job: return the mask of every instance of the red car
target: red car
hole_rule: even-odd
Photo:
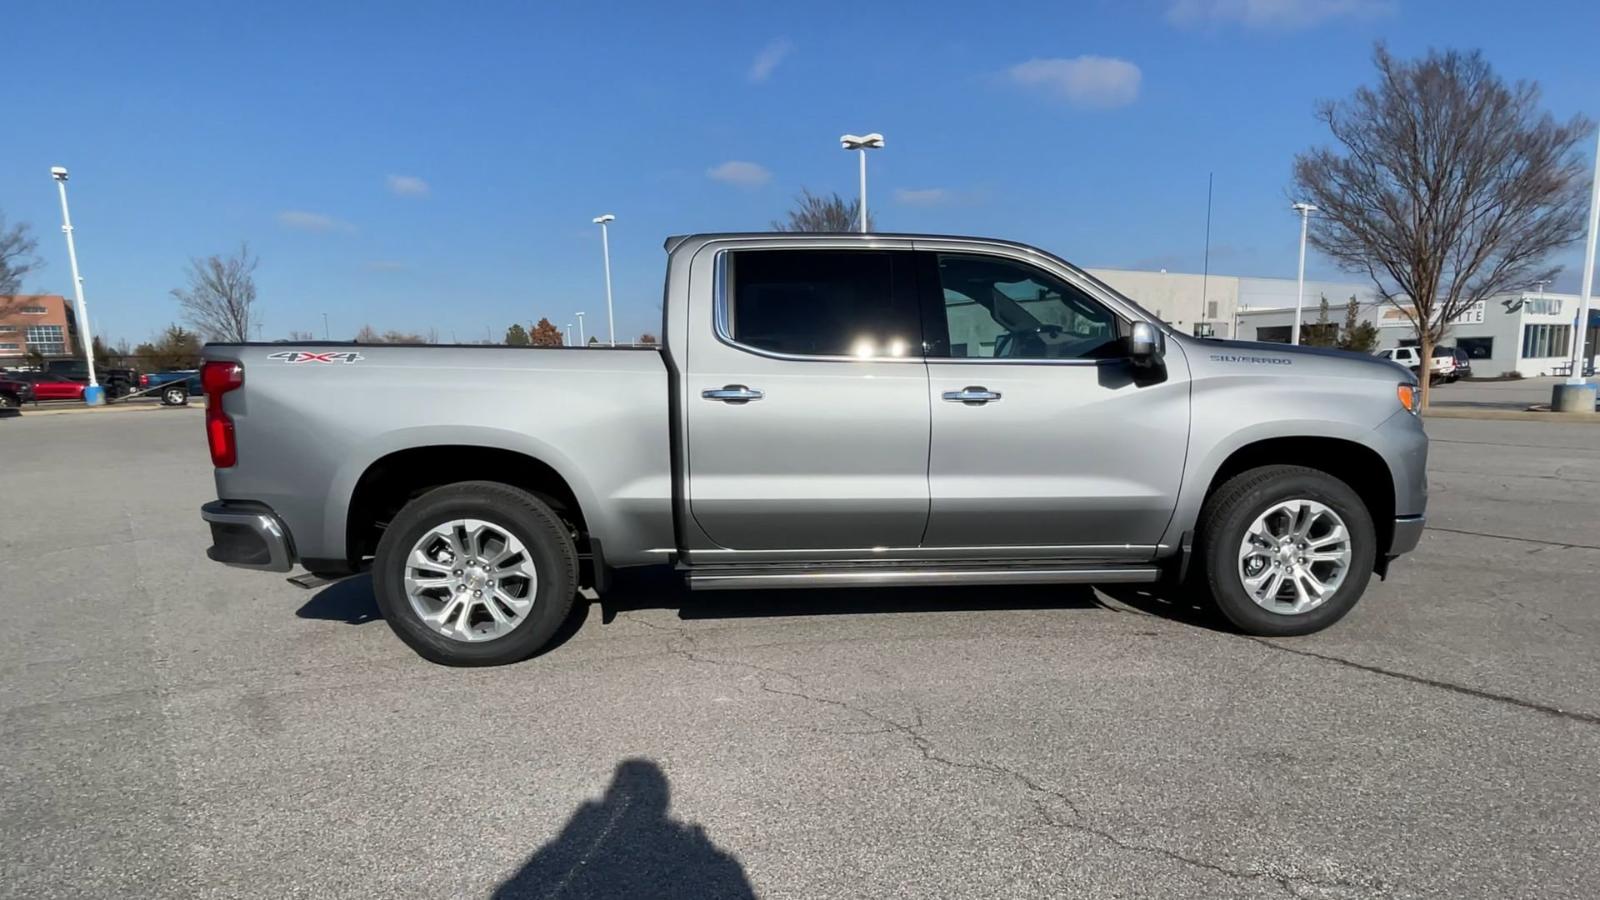
[[[86,385],[60,375],[35,372],[14,372],[7,375],[10,379],[32,383],[34,400],[83,400]]]

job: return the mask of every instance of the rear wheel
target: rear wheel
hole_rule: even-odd
[[[162,394],[162,405],[175,406],[186,405],[188,400],[188,392],[183,386],[176,386],[163,389]]]
[[[1369,513],[1357,494],[1345,483],[1321,471],[1297,466],[1266,466],[1233,477],[1213,494],[1202,511],[1199,553],[1205,581],[1220,611],[1236,626],[1248,634],[1268,636],[1300,635],[1318,631],[1341,619],[1358,602],[1370,578],[1376,554],[1376,533]]]
[[[0,393],[0,409],[7,409],[20,407],[20,400],[9,394],[4,393]]]
[[[374,565],[374,587],[379,608],[395,633],[426,659],[449,665],[497,665],[526,659],[547,645],[569,613],[577,587],[578,557],[567,527],[546,504],[525,491],[495,482],[463,482],[434,489],[407,504],[387,527],[377,549]]]

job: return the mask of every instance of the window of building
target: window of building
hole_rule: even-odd
[[[6,334],[15,333],[17,326],[11,325],[0,324],[0,334]]]
[[[1493,337],[1475,337],[1467,338],[1457,338],[1456,344],[1459,349],[1466,353],[1467,357],[1472,360],[1490,359],[1493,355]]]
[[[16,351],[20,350],[20,346],[16,343],[0,343],[0,351]]]
[[[1571,325],[1537,324],[1527,324],[1524,328],[1521,356],[1526,359],[1532,359],[1556,357],[1568,355],[1571,338]]]
[[[44,315],[47,311],[47,307],[36,305],[22,306],[19,311],[23,314],[34,315]]]
[[[778,353],[811,356],[921,356],[920,318],[913,289],[912,253],[902,251],[772,250],[728,253],[726,283],[730,288],[721,323],[725,336],[745,346]]]
[[[969,254],[938,254],[937,263],[948,341],[935,341],[931,353],[957,358],[1037,359],[1093,359],[1119,353],[1121,330],[1117,316],[1073,287],[1034,266],[1000,257]]]
[[[1257,328],[1255,339],[1262,342],[1290,343],[1292,333],[1292,326],[1262,326]]]
[[[26,330],[26,341],[30,348],[44,355],[64,355],[66,351],[62,325],[29,325]]]
[[[1214,319],[1218,318],[1218,302],[1214,300],[1207,301],[1207,318]]]

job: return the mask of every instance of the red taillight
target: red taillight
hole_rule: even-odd
[[[141,374],[139,378],[139,384],[140,388],[145,388],[149,387],[149,378],[148,374]]]
[[[214,466],[224,468],[233,466],[237,460],[237,449],[233,421],[222,409],[222,395],[242,386],[244,379],[242,364],[229,361],[207,361],[201,367],[201,384],[206,397],[206,430],[209,447]]]

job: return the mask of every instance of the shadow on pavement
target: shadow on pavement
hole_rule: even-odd
[[[667,775],[652,761],[631,758],[619,764],[603,799],[579,806],[558,836],[532,854],[516,873],[494,890],[493,900],[523,900],[527,898],[755,898],[755,894],[737,857],[713,845],[701,827],[669,817],[670,791]]]
[[[353,626],[382,621],[383,617],[376,602],[371,574],[364,573],[340,580],[319,590],[296,611],[299,618],[342,622]],[[561,626],[537,655],[542,655],[560,647],[579,632],[587,619],[589,604],[582,596],[576,598],[571,611]]]

